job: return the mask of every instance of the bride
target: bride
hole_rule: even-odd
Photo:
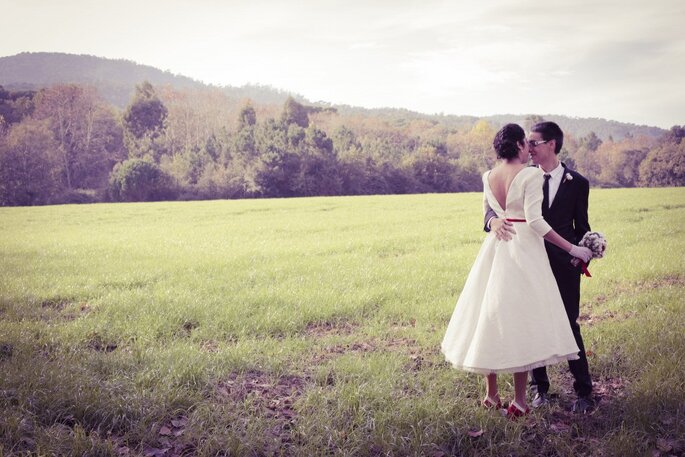
[[[510,242],[500,242],[492,231],[488,234],[472,267],[456,305],[441,346],[447,361],[457,368],[486,375],[487,393],[482,405],[489,408],[501,408],[502,404],[498,393],[497,373],[514,373],[515,398],[507,410],[507,416],[514,418],[529,413],[525,398],[527,373],[531,369],[578,358],[578,350],[544,246],[544,239],[586,262],[591,257],[590,249],[573,245],[557,234],[542,217],[541,210],[543,195],[543,172],[538,168],[528,166],[528,146],[523,129],[515,124],[507,124],[496,134],[493,144],[499,163],[483,175],[484,200],[501,218],[505,218],[516,225],[516,233]]]

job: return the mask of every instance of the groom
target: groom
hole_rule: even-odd
[[[589,181],[578,173],[566,167],[557,157],[563,145],[563,132],[555,122],[539,122],[532,127],[529,140],[531,161],[541,168],[544,173],[542,216],[558,234],[573,244],[577,244],[586,232],[590,231],[588,220],[588,205]],[[594,402],[592,398],[592,383],[585,350],[578,323],[580,295],[580,268],[571,264],[572,257],[566,252],[550,243],[545,242],[550,264],[557,283],[576,342],[580,350],[578,360],[569,360],[569,368],[575,380],[573,385],[578,397],[573,406],[573,412],[586,413],[594,409]],[[531,406],[539,407],[549,403],[549,381],[545,366],[531,371],[531,387],[536,393]],[[511,239],[511,234],[515,232],[511,223],[497,218],[494,211],[488,207],[485,217],[485,231],[494,230],[498,238],[505,241]]]

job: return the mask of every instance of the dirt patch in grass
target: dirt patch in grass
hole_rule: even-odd
[[[41,344],[38,353],[42,358],[49,360],[55,360],[58,355],[59,351],[59,346],[55,341],[52,341]]]
[[[8,360],[12,357],[14,350],[13,344],[0,342],[0,361]]]
[[[77,309],[80,314],[82,315],[90,313],[92,310],[92,306],[87,302],[80,302]]]
[[[609,286],[614,290],[609,294],[599,294],[590,301],[581,304],[581,310],[583,310],[578,319],[580,323],[590,326],[609,320],[618,322],[635,317],[637,313],[634,311],[621,312],[615,311],[606,311],[599,313],[594,313],[594,309],[607,303],[611,297],[615,297],[626,295],[633,295],[639,292],[658,289],[674,287],[685,287],[685,275],[669,275],[663,277],[637,281],[621,282],[615,282]]]
[[[395,322],[394,321],[391,325],[391,329],[394,330],[403,330],[416,327],[416,319],[413,318],[407,321]]]
[[[673,287],[685,287],[685,275],[674,274],[661,277],[635,281],[614,282],[613,284],[607,284],[609,285],[613,285],[614,288],[613,295],[630,295],[647,290],[650,290]]]
[[[58,311],[62,311],[65,307],[73,302],[73,300],[69,298],[59,297],[55,297],[44,300],[40,304],[41,308],[46,309],[50,309]]]
[[[602,377],[598,378],[593,378],[593,397],[597,407],[588,415],[601,417],[606,406],[611,403],[618,401],[625,397],[627,389],[630,383],[628,379],[620,377]],[[565,418],[569,420],[574,418],[583,417],[571,412],[571,408],[576,397],[573,387],[574,378],[567,369],[563,369],[554,379],[552,389],[560,393],[553,396],[555,397],[560,406],[559,411],[554,411],[560,419]]]
[[[222,401],[240,404],[249,399],[254,412],[258,415],[272,420],[274,425],[270,428],[270,433],[281,442],[283,447],[288,447],[292,442],[292,430],[297,420],[297,414],[293,407],[294,403],[302,394],[305,389],[306,379],[296,375],[285,375],[277,377],[260,371],[251,370],[243,373],[232,373],[225,379],[219,382],[216,387],[216,395]]]
[[[112,352],[117,349],[118,345],[116,342],[108,341],[100,335],[96,333],[92,333],[87,343],[87,348],[100,352]]]
[[[421,347],[417,343],[415,339],[407,338],[393,338],[385,340],[386,339],[379,340],[382,348],[389,351],[398,352],[405,352],[416,353],[420,351]]]
[[[414,372],[435,366],[435,357],[441,353],[438,347],[431,347],[427,348],[418,344],[416,340],[408,338],[395,338],[388,340],[383,340],[385,343],[384,349],[389,351],[405,353],[409,359],[405,367],[406,370]]]
[[[34,308],[33,312],[35,317],[43,321],[64,320],[74,320],[67,311],[69,310],[74,302],[74,299],[63,297],[52,297],[40,302],[40,308]]]
[[[82,302],[78,303],[74,303],[66,308],[60,315],[61,319],[68,321],[72,321],[84,316],[90,313],[92,309],[91,305],[86,302]]]
[[[36,317],[43,321],[72,321],[87,314],[92,310],[91,306],[88,302],[75,300],[67,298],[60,298],[58,297],[45,300],[40,303],[40,308],[37,312]]]
[[[317,366],[341,356],[345,354],[354,353],[362,354],[367,353],[384,351],[402,353],[408,357],[406,368],[409,371],[418,371],[434,365],[432,358],[439,353],[439,348],[425,348],[419,345],[416,340],[409,338],[396,338],[384,339],[374,338],[372,339],[362,340],[344,344],[329,345],[316,352],[310,360],[308,366]]]
[[[655,289],[667,287],[685,287],[685,275],[679,274],[674,274],[661,277],[632,281],[608,281],[607,288],[611,291],[610,295],[615,295],[632,294],[647,289]],[[595,304],[604,304],[608,299],[607,294],[598,294],[590,305]]]
[[[578,318],[578,322],[584,325],[590,326],[598,324],[604,321],[610,320],[614,322],[618,322],[626,320],[635,317],[636,312],[632,311],[626,312],[622,312],[606,311],[599,314],[582,313]]]
[[[313,322],[308,324],[305,329],[304,332],[306,336],[314,338],[324,338],[332,336],[344,336],[352,334],[358,327],[358,324],[347,321],[326,321],[322,322]]]
[[[179,323],[177,328],[173,333],[175,338],[186,338],[190,337],[193,331],[200,326],[199,321],[191,319],[186,319]]]
[[[376,351],[377,347],[373,341],[365,342],[367,341],[362,341],[358,342],[354,342],[345,344],[339,344],[326,346],[315,353],[307,364],[309,366],[317,366],[348,353],[366,353]]]
[[[594,396],[598,398],[600,402],[610,402],[618,400],[622,398],[626,395],[626,389],[628,388],[630,381],[620,377],[606,377],[593,381]]]
[[[661,205],[661,208],[668,210],[675,209],[685,208],[685,204],[664,204],[666,205]]]
[[[155,426],[155,432],[158,437],[154,445],[147,445],[143,446],[143,455],[147,457],[177,457],[189,455],[194,455],[195,445],[191,443],[184,437],[189,420],[187,416],[182,415],[163,423],[160,427]],[[124,440],[119,438],[114,438],[113,441],[115,449],[118,455],[123,456],[135,455]]]
[[[108,289],[123,290],[133,290],[140,289],[151,286],[159,281],[156,279],[149,279],[147,280],[128,280],[114,281],[104,282],[100,283],[100,287]]]
[[[608,300],[607,296],[603,294],[598,294],[591,303],[587,304],[583,304],[583,307],[587,307],[592,308],[592,307],[597,305],[601,305],[607,302]]]
[[[639,282],[640,287],[644,287],[652,289],[657,288],[676,286],[677,287],[685,287],[685,276],[681,275],[671,275],[667,276],[653,280]]]
[[[276,376],[272,374],[256,370],[250,370],[242,373],[234,372],[214,385],[211,393],[212,401],[229,405],[241,419],[247,421],[251,415],[266,420],[267,426],[266,432],[270,437],[270,441],[276,442],[285,455],[290,455],[287,450],[292,446],[295,434],[293,432],[298,416],[293,405],[303,393],[308,382],[305,378],[295,375]],[[112,437],[113,447],[119,456],[142,455],[148,457],[170,457],[195,455],[199,437],[203,432],[198,435],[198,424],[191,424],[191,419],[185,415],[181,415],[152,425],[153,439],[130,449],[129,444],[124,438]]]
[[[604,377],[593,380],[595,407],[591,412],[580,414],[572,412],[572,407],[576,397],[573,387],[573,377],[567,369],[551,376],[552,380],[550,404],[519,420],[523,427],[521,438],[528,450],[535,450],[536,455],[557,455],[556,442],[566,445],[572,443],[573,455],[604,455],[606,424],[611,422],[610,414],[614,413],[615,409],[611,407],[612,403],[622,401],[625,396],[629,381],[620,377]]]
[[[217,342],[213,340],[206,340],[201,343],[200,348],[201,350],[205,352],[214,353],[218,352],[219,346]]]

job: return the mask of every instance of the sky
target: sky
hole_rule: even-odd
[[[217,85],[262,84],[300,94],[309,100],[368,107],[397,107],[421,112],[483,116],[495,114],[549,114],[601,118],[667,128],[685,123],[685,0],[577,0],[573,1],[501,0],[418,0],[242,0],[0,0],[4,39],[0,41],[0,57],[25,52],[63,52],[129,60]]]

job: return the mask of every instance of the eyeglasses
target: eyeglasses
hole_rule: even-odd
[[[531,147],[535,147],[539,145],[547,143],[552,140],[528,140],[528,142]]]

